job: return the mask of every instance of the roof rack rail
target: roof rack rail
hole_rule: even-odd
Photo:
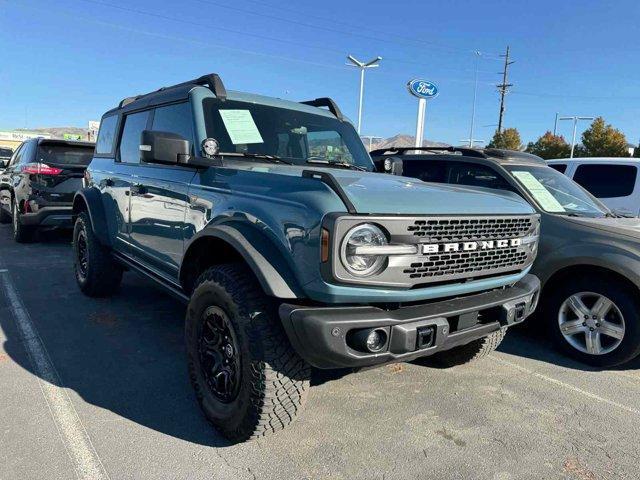
[[[328,107],[329,111],[335,115],[339,120],[344,120],[343,114],[335,102],[331,98],[327,97],[318,98],[313,100],[305,101],[300,102],[300,103],[316,107]]]
[[[200,86],[208,85],[217,98],[221,99],[223,102],[227,97],[227,91],[219,75],[214,73],[210,73],[192,80],[169,86],[163,87],[155,91],[148,94],[134,96],[123,99],[119,105],[119,109],[149,94],[155,93],[172,88],[189,85],[202,85]]]
[[[431,146],[429,147],[390,147],[371,151],[370,155],[375,156],[373,155],[396,154],[402,155],[409,151],[423,151],[442,152],[459,153],[466,156],[481,158],[487,158],[487,155],[481,150],[469,148],[448,146],[442,147]]]

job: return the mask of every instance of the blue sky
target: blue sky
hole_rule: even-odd
[[[367,72],[362,134],[385,136],[414,132],[417,101],[406,92],[406,81],[418,77],[438,83],[441,94],[428,105],[425,138],[457,144],[468,136],[473,92],[475,49],[484,52],[480,65],[475,138],[489,140],[497,122],[499,99],[495,88],[502,65],[499,56],[509,44],[516,63],[511,66],[512,93],[508,96],[505,125],[517,127],[526,142],[553,128],[554,113],[601,116],[625,133],[632,144],[640,139],[640,3],[635,0],[599,1],[594,0],[482,1],[397,1],[393,2],[285,0],[137,0],[0,0],[0,48],[2,63],[0,70],[0,129],[49,126],[84,126],[125,97],[210,72],[219,72],[228,88],[299,100],[331,95],[352,120],[357,117],[358,70],[344,66],[347,53],[362,59],[382,56],[381,68]],[[571,137],[570,121],[560,124],[560,133]]]

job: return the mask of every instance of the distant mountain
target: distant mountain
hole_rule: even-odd
[[[20,132],[33,133],[46,135],[50,135],[52,138],[61,139],[63,138],[65,134],[76,135],[81,135],[86,139],[88,131],[86,128],[74,127],[50,127],[46,128],[40,128],[18,129],[14,130]]]
[[[375,140],[371,143],[371,150],[395,147],[411,147],[415,145],[415,137],[410,135],[402,134],[398,134],[387,139]],[[422,144],[424,146],[446,147],[451,145],[445,143],[432,141],[430,140],[424,140]],[[366,147],[369,148],[369,143],[367,139],[363,139]]]

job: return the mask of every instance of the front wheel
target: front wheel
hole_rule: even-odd
[[[623,282],[615,278],[605,277],[585,276],[558,286],[543,298],[541,313],[554,342],[560,349],[572,357],[584,363],[599,367],[611,367],[627,362],[640,354],[640,303],[637,298],[637,292]]]
[[[90,297],[103,297],[111,295],[118,289],[122,279],[123,271],[120,265],[116,263],[109,250],[101,244],[92,229],[89,215],[85,212],[81,212],[75,221],[73,236],[74,270],[77,283],[81,291]]]
[[[187,310],[185,333],[190,377],[198,401],[207,419],[229,440],[236,442],[267,435],[284,428],[293,421],[304,405],[309,387],[310,367],[292,348],[282,327],[272,300],[266,296],[252,274],[243,265],[227,264],[209,268],[198,279]]]

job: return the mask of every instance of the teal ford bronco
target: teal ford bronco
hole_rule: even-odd
[[[464,363],[495,350],[509,326],[525,319],[536,308],[539,280],[528,273],[536,253],[540,220],[531,207],[515,194],[423,183],[412,179],[374,173],[374,166],[354,128],[331,99],[323,98],[299,103],[226,90],[219,76],[213,74],[125,100],[103,115],[95,152],[87,171],[85,188],[74,199],[75,230],[73,238],[75,273],[80,289],[89,296],[106,296],[116,291],[124,271],[135,269],[187,303],[185,334],[190,378],[205,416],[230,440],[241,441],[285,428],[301,410],[308,392],[311,369],[358,368],[431,356],[448,365]]]

